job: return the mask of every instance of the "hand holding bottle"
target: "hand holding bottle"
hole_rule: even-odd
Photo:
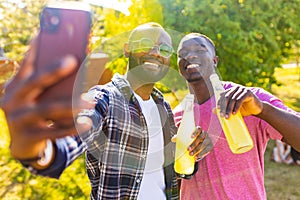
[[[229,147],[233,153],[238,154],[247,152],[253,148],[253,142],[243,118],[239,109],[234,108],[237,106],[233,104],[228,104],[226,97],[224,100],[224,97],[228,96],[223,87],[222,83],[219,78],[217,74],[213,74],[209,77],[213,88],[217,109],[217,115],[228,143]],[[224,104],[229,105],[234,109],[233,115],[227,111],[227,106],[223,106]],[[236,97],[240,99],[242,91],[241,94],[235,93],[238,95],[233,95],[230,97]],[[254,111],[260,109],[253,109]],[[225,109],[225,116],[224,113],[224,107]]]
[[[263,108],[262,102],[248,89],[247,88],[240,85],[237,85],[227,90],[222,94],[221,95],[220,100],[218,104],[220,111],[221,116],[223,116],[227,118],[229,118],[231,114],[235,114],[239,111],[241,112],[242,116],[257,115],[261,113]],[[220,105],[221,103],[222,101],[222,106]]]
[[[194,138],[192,143],[187,147],[188,152],[189,150],[189,155],[194,156],[195,160],[198,161],[202,160],[208,153],[212,150],[213,146],[212,142],[207,132],[203,130],[200,126],[196,126],[196,128],[192,134],[191,133],[191,138]],[[177,135],[176,135],[172,137],[172,142],[176,143],[176,141]]]
[[[191,93],[185,97],[183,102],[184,112],[182,118],[181,124],[180,124],[176,138],[176,144],[175,161],[174,168],[179,177],[188,179],[192,177],[197,170],[197,165],[196,161],[200,160],[209,153],[213,146],[208,134],[199,127],[195,125],[194,116],[194,97]],[[175,140],[173,138],[173,143]]]

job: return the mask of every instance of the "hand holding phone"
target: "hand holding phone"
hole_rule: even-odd
[[[57,62],[67,55],[75,56],[78,62],[76,69],[71,75],[50,88],[44,88],[46,90],[40,98],[41,100],[50,101],[65,100],[71,102],[73,95],[79,96],[81,91],[80,89],[81,85],[77,85],[75,90],[73,90],[76,76],[87,54],[91,25],[91,14],[89,5],[81,2],[60,2],[56,4],[47,5],[42,11],[40,17],[40,31],[37,38],[37,53],[35,61],[35,71],[39,74],[49,71],[52,66],[57,65]],[[80,84],[80,80],[76,81],[76,82]],[[83,71],[79,73],[84,73],[84,69]],[[83,75],[78,77],[84,77]]]
[[[16,74],[8,83],[5,88],[5,92],[1,102],[1,107],[5,114],[10,136],[11,143],[10,147],[12,156],[19,159],[26,159],[35,158],[39,153],[43,151],[43,144],[48,139],[52,140],[70,135],[77,134],[78,129],[74,126],[72,102],[72,96],[73,84],[78,70],[86,55],[91,23],[91,19],[90,12],[82,6],[76,9],[71,6],[61,7],[66,4],[60,3],[59,7],[52,6],[48,6],[43,9],[41,16],[41,29],[38,35],[30,44],[30,48],[22,62],[19,69]],[[93,108],[94,106],[89,100],[81,99],[81,108]],[[54,126],[51,126],[51,122],[54,122]],[[67,55],[72,55],[72,58],[68,57]],[[84,123],[84,128],[88,127]],[[59,64],[58,61],[63,62]]]

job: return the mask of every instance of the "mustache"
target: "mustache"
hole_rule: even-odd
[[[179,61],[178,65],[179,64],[180,67],[181,65],[184,69],[188,68],[186,67],[191,64],[190,62],[183,58]]]
[[[168,64],[164,63],[164,61],[154,56],[145,55],[138,58],[137,59],[134,55],[133,57],[131,53],[129,56],[129,62],[133,64],[135,63],[141,65],[142,65],[143,62],[148,61],[156,61],[154,62],[160,65],[167,65],[168,67]]]

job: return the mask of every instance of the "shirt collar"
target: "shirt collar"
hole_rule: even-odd
[[[112,82],[119,90],[125,97],[125,98],[129,100],[134,96],[134,92],[130,86],[129,82],[124,78],[125,77],[117,73],[113,76],[112,81]],[[154,100],[154,101],[159,100],[163,100],[163,96],[161,92],[158,89],[154,88],[152,89],[151,95]]]

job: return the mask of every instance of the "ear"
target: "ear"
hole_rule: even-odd
[[[218,56],[216,56],[213,58],[214,64],[214,66],[217,67],[218,61],[219,61]]]
[[[130,53],[129,49],[129,45],[130,44],[126,43],[124,45],[124,53],[125,57],[129,57]]]

